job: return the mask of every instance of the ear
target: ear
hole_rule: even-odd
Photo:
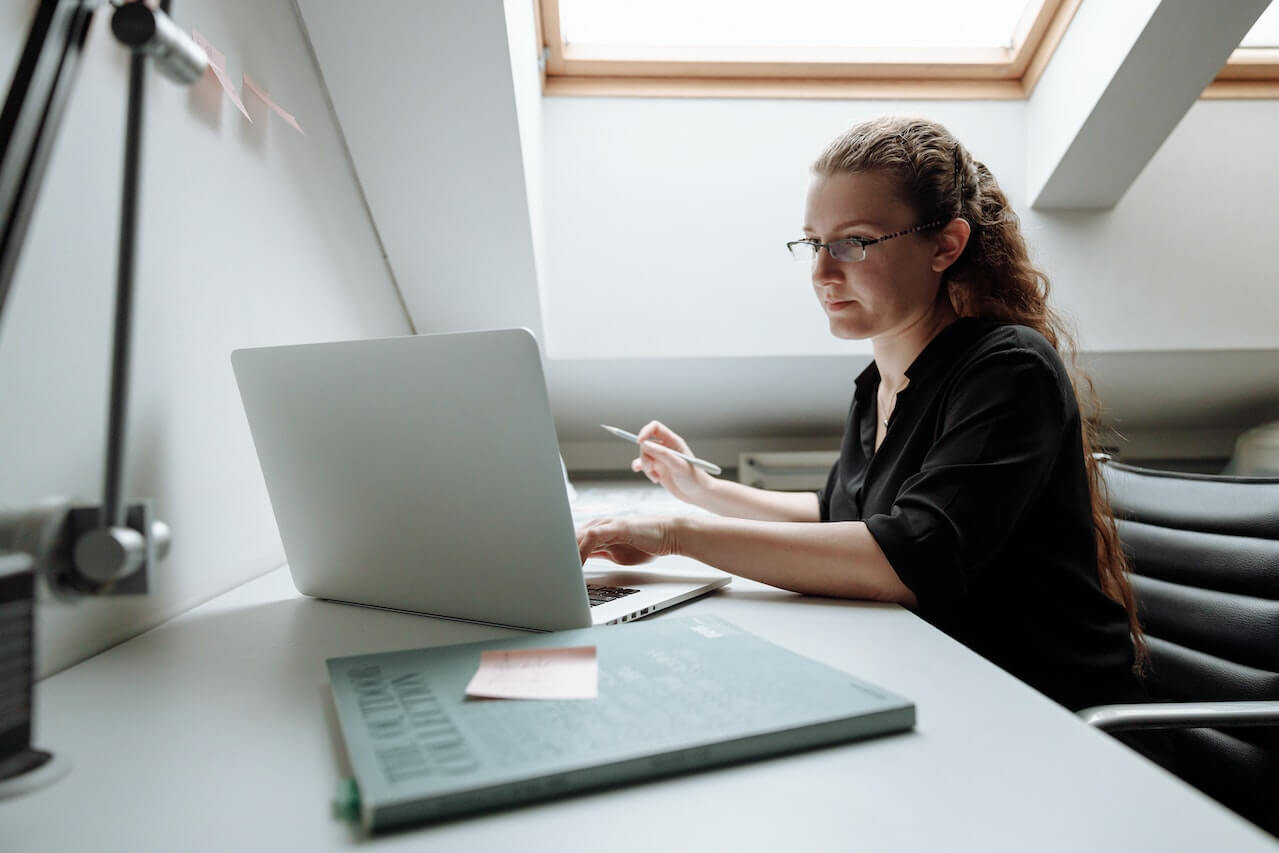
[[[935,250],[931,265],[931,269],[936,272],[942,272],[955,263],[963,252],[971,235],[971,227],[965,219],[955,218],[950,221],[937,235],[935,239]]]

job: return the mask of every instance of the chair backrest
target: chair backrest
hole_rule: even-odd
[[[1150,647],[1151,667],[1145,683],[1155,701],[1225,701],[1279,699],[1279,478],[1226,477],[1157,471],[1106,461],[1101,467],[1118,524],[1121,541],[1131,563],[1138,610]],[[1279,833],[1279,730],[1234,728],[1228,730],[1198,729],[1170,732],[1178,775],[1271,831]]]

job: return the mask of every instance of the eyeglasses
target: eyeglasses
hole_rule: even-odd
[[[945,221],[941,219],[873,239],[852,237],[826,243],[811,239],[788,242],[786,246],[795,261],[810,262],[816,260],[821,249],[825,248],[834,260],[842,262],[860,262],[866,258],[866,247],[892,239],[943,225]]]

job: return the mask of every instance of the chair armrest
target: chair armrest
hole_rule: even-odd
[[[1254,726],[1279,726],[1279,701],[1252,701],[1121,704],[1096,706],[1078,711],[1078,716],[1091,726],[1109,732],[1134,730]]]

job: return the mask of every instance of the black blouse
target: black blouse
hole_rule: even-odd
[[[881,447],[875,451],[877,366],[873,363],[858,376],[839,457],[818,497],[823,521],[864,521],[900,578],[918,598],[918,615],[1071,710],[1107,702],[1135,701],[1145,696],[1132,672],[1133,652],[1125,609],[1100,590],[1090,494],[1083,457],[1080,412],[1066,369],[1055,349],[1033,329],[969,318],[957,321],[938,334],[905,372],[910,382],[898,395]]]

